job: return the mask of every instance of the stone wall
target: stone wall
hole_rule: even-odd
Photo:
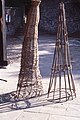
[[[57,32],[58,21],[59,11],[59,6],[60,0],[41,0],[40,11],[40,22],[39,26],[40,30],[51,33],[53,34]],[[68,32],[70,33],[74,33],[78,32],[79,34],[80,30],[80,2],[77,1],[79,0],[65,0],[65,6],[66,16],[67,22]],[[21,25],[21,21],[23,13],[22,14],[20,9],[20,8],[16,10],[16,14],[14,18],[13,14],[12,16],[14,20],[14,22],[10,24],[9,25],[9,30],[7,30],[7,34],[14,34],[16,30],[17,27]],[[30,7],[30,3],[25,2],[27,3],[26,8],[27,9],[31,8]]]
[[[39,29],[40,27],[40,30],[46,31],[50,33],[56,33],[58,20],[59,10],[59,0],[42,0],[41,5],[41,13],[40,13],[41,15]],[[80,7],[77,2],[76,4],[74,1],[75,0],[65,0],[64,4],[65,3],[66,16],[67,22],[68,31],[69,33],[80,32]]]

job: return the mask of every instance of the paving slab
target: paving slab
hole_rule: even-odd
[[[16,120],[20,117],[23,112],[22,110],[17,110],[19,111],[6,112],[4,110],[4,113],[1,113],[0,116],[0,120]]]
[[[49,118],[49,120],[80,120],[80,118],[76,117],[78,118],[74,117],[70,117],[65,115],[66,116],[59,116],[51,115]]]
[[[80,47],[80,42],[76,43],[74,39],[73,42],[71,37],[70,43],[71,59],[73,67],[73,73],[76,90],[77,97],[72,100],[70,100],[66,102],[58,103],[54,103],[54,102],[49,100],[49,98],[47,98],[47,93],[49,84],[52,61],[54,50],[55,37],[50,35],[41,35],[39,38],[39,47],[40,63],[40,67],[42,78],[42,80],[44,92],[43,96],[37,97],[32,99],[28,99],[28,100],[27,102],[23,101],[18,102],[19,108],[17,109],[12,109],[11,105],[13,104],[13,101],[7,100],[9,99],[3,99],[1,103],[1,97],[3,94],[3,98],[5,98],[5,94],[7,94],[7,96],[12,92],[16,90],[18,80],[18,76],[20,69],[20,61],[21,47],[22,42],[15,39],[14,42],[12,40],[8,41],[7,51],[8,53],[8,59],[10,62],[6,69],[0,69],[0,109],[0,120],[29,120],[27,119],[34,120],[80,120],[80,51],[79,53]],[[29,101],[30,105],[31,106],[26,106]],[[4,80],[7,80],[7,82],[4,82]]]
[[[29,120],[27,119],[34,120],[45,120],[43,119],[48,120],[49,116],[48,114],[39,113],[33,112],[25,112],[20,116],[21,117],[16,120]]]

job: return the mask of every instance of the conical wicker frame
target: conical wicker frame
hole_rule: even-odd
[[[76,97],[75,89],[74,80],[73,82],[72,68],[70,58],[69,44],[68,40],[68,36],[66,23],[65,14],[64,4],[62,1],[60,4],[59,24],[58,25],[57,38],[55,46],[55,48],[53,60],[51,71],[50,82],[49,81],[48,95],[49,99],[54,100],[52,101],[57,100],[59,102],[63,101],[61,100],[66,100],[66,101],[71,98],[72,100],[74,96]]]

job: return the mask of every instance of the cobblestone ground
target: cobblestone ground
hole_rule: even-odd
[[[27,119],[34,120],[75,120],[80,120],[80,39],[78,38],[69,38],[70,48],[71,57],[71,61],[73,68],[73,72],[74,80],[76,88],[76,92],[77,96],[75,99],[67,101],[67,102],[58,103],[54,104],[53,102],[48,100],[47,96],[47,92],[49,81],[51,68],[53,55],[54,53],[55,41],[56,37],[51,35],[47,35],[45,34],[39,36],[39,48],[40,64],[39,64],[42,77],[44,92],[43,96],[38,97],[18,102],[18,107],[13,107],[15,109],[12,109],[12,105],[13,103],[14,105],[14,100],[10,98],[11,93],[16,90],[16,88],[18,80],[18,76],[20,68],[21,50],[22,46],[23,36],[19,36],[16,38],[8,38],[7,41],[7,49],[8,61],[9,63],[7,67],[5,68],[0,69],[0,110],[0,120],[29,120]],[[7,82],[4,82],[4,80],[7,80]]]

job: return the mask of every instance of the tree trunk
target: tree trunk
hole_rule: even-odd
[[[41,94],[42,94],[42,85],[40,72],[39,67],[39,63],[38,48],[38,32],[39,16],[39,7],[40,1],[38,0],[32,0],[31,9],[30,7],[29,13],[27,19],[25,34],[22,48],[21,66],[19,77],[17,88],[17,96],[18,98],[21,94],[22,97],[30,97],[37,96]]]

